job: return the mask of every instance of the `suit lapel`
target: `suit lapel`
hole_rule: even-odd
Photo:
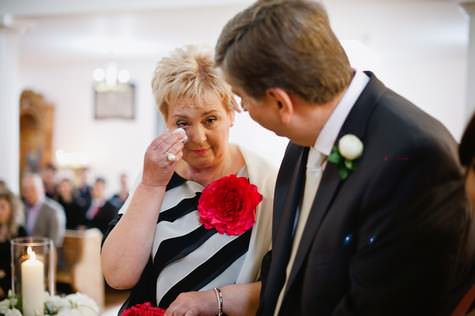
[[[277,182],[280,185],[276,187],[276,190],[274,196],[274,205],[275,213],[273,219],[273,234],[274,238],[277,237],[278,233],[281,229],[281,226],[287,224],[288,220],[295,215],[295,210],[299,203],[305,181],[305,169],[308,156],[308,148],[306,148],[290,143],[287,150],[287,155],[279,171]]]
[[[286,291],[290,288],[302,266],[305,260],[310,247],[333,201],[338,197],[338,193],[343,185],[346,180],[341,180],[338,170],[335,165],[328,162],[326,166],[307,221],[300,243],[289,279]],[[376,101],[380,98],[386,88],[372,73],[368,72],[370,80],[350,112],[337,137],[337,141],[343,136],[347,134],[354,134],[364,142],[364,138],[368,121],[371,116],[376,105]]]
[[[43,203],[41,207],[38,209],[38,213],[37,216],[33,225],[32,232],[33,235],[42,235],[45,233],[44,230],[44,225],[45,227],[44,223],[43,225],[45,213],[44,208],[45,208],[45,204]]]
[[[275,210],[273,224],[273,245],[280,245],[272,249],[272,262],[268,274],[267,283],[263,295],[266,301],[274,305],[265,307],[270,311],[274,309],[279,294],[285,281],[285,272],[289,258],[292,242],[292,234],[297,206],[300,201],[305,181],[305,168],[309,149],[290,143],[287,149],[284,161],[282,162],[277,181],[278,185],[274,196],[274,208]]]
[[[338,170],[333,164],[327,163],[315,198],[304,230],[289,278],[286,291],[289,289],[302,265],[305,259],[310,246],[313,241],[313,237],[317,232],[324,217],[331,203],[336,196],[342,182],[340,178]]]

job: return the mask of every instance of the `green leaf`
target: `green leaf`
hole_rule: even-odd
[[[338,165],[342,162],[343,158],[342,157],[338,151],[336,147],[337,146],[334,146],[328,158],[328,161],[334,164]]]
[[[345,168],[340,168],[339,171],[340,177],[343,181],[344,180],[348,177],[349,173],[349,171]]]
[[[345,167],[349,170],[354,170],[353,161],[351,160],[345,160],[344,163]]]

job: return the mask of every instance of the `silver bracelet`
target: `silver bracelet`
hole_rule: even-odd
[[[221,290],[218,288],[214,288],[214,291],[215,293],[218,306],[218,311],[217,316],[223,316],[223,298]]]

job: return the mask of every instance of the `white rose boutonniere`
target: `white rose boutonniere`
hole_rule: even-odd
[[[356,136],[351,134],[345,134],[338,142],[338,146],[334,146],[330,155],[328,158],[328,161],[336,165],[339,171],[340,177],[343,181],[347,178],[352,171],[356,170],[357,165],[356,160],[361,157],[363,152],[364,146],[360,139]]]

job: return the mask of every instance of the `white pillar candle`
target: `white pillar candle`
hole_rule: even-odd
[[[34,316],[43,315],[44,311],[44,264],[36,258],[36,255],[29,246],[27,250],[28,255],[28,259],[21,263],[21,295],[23,311],[23,316]]]

